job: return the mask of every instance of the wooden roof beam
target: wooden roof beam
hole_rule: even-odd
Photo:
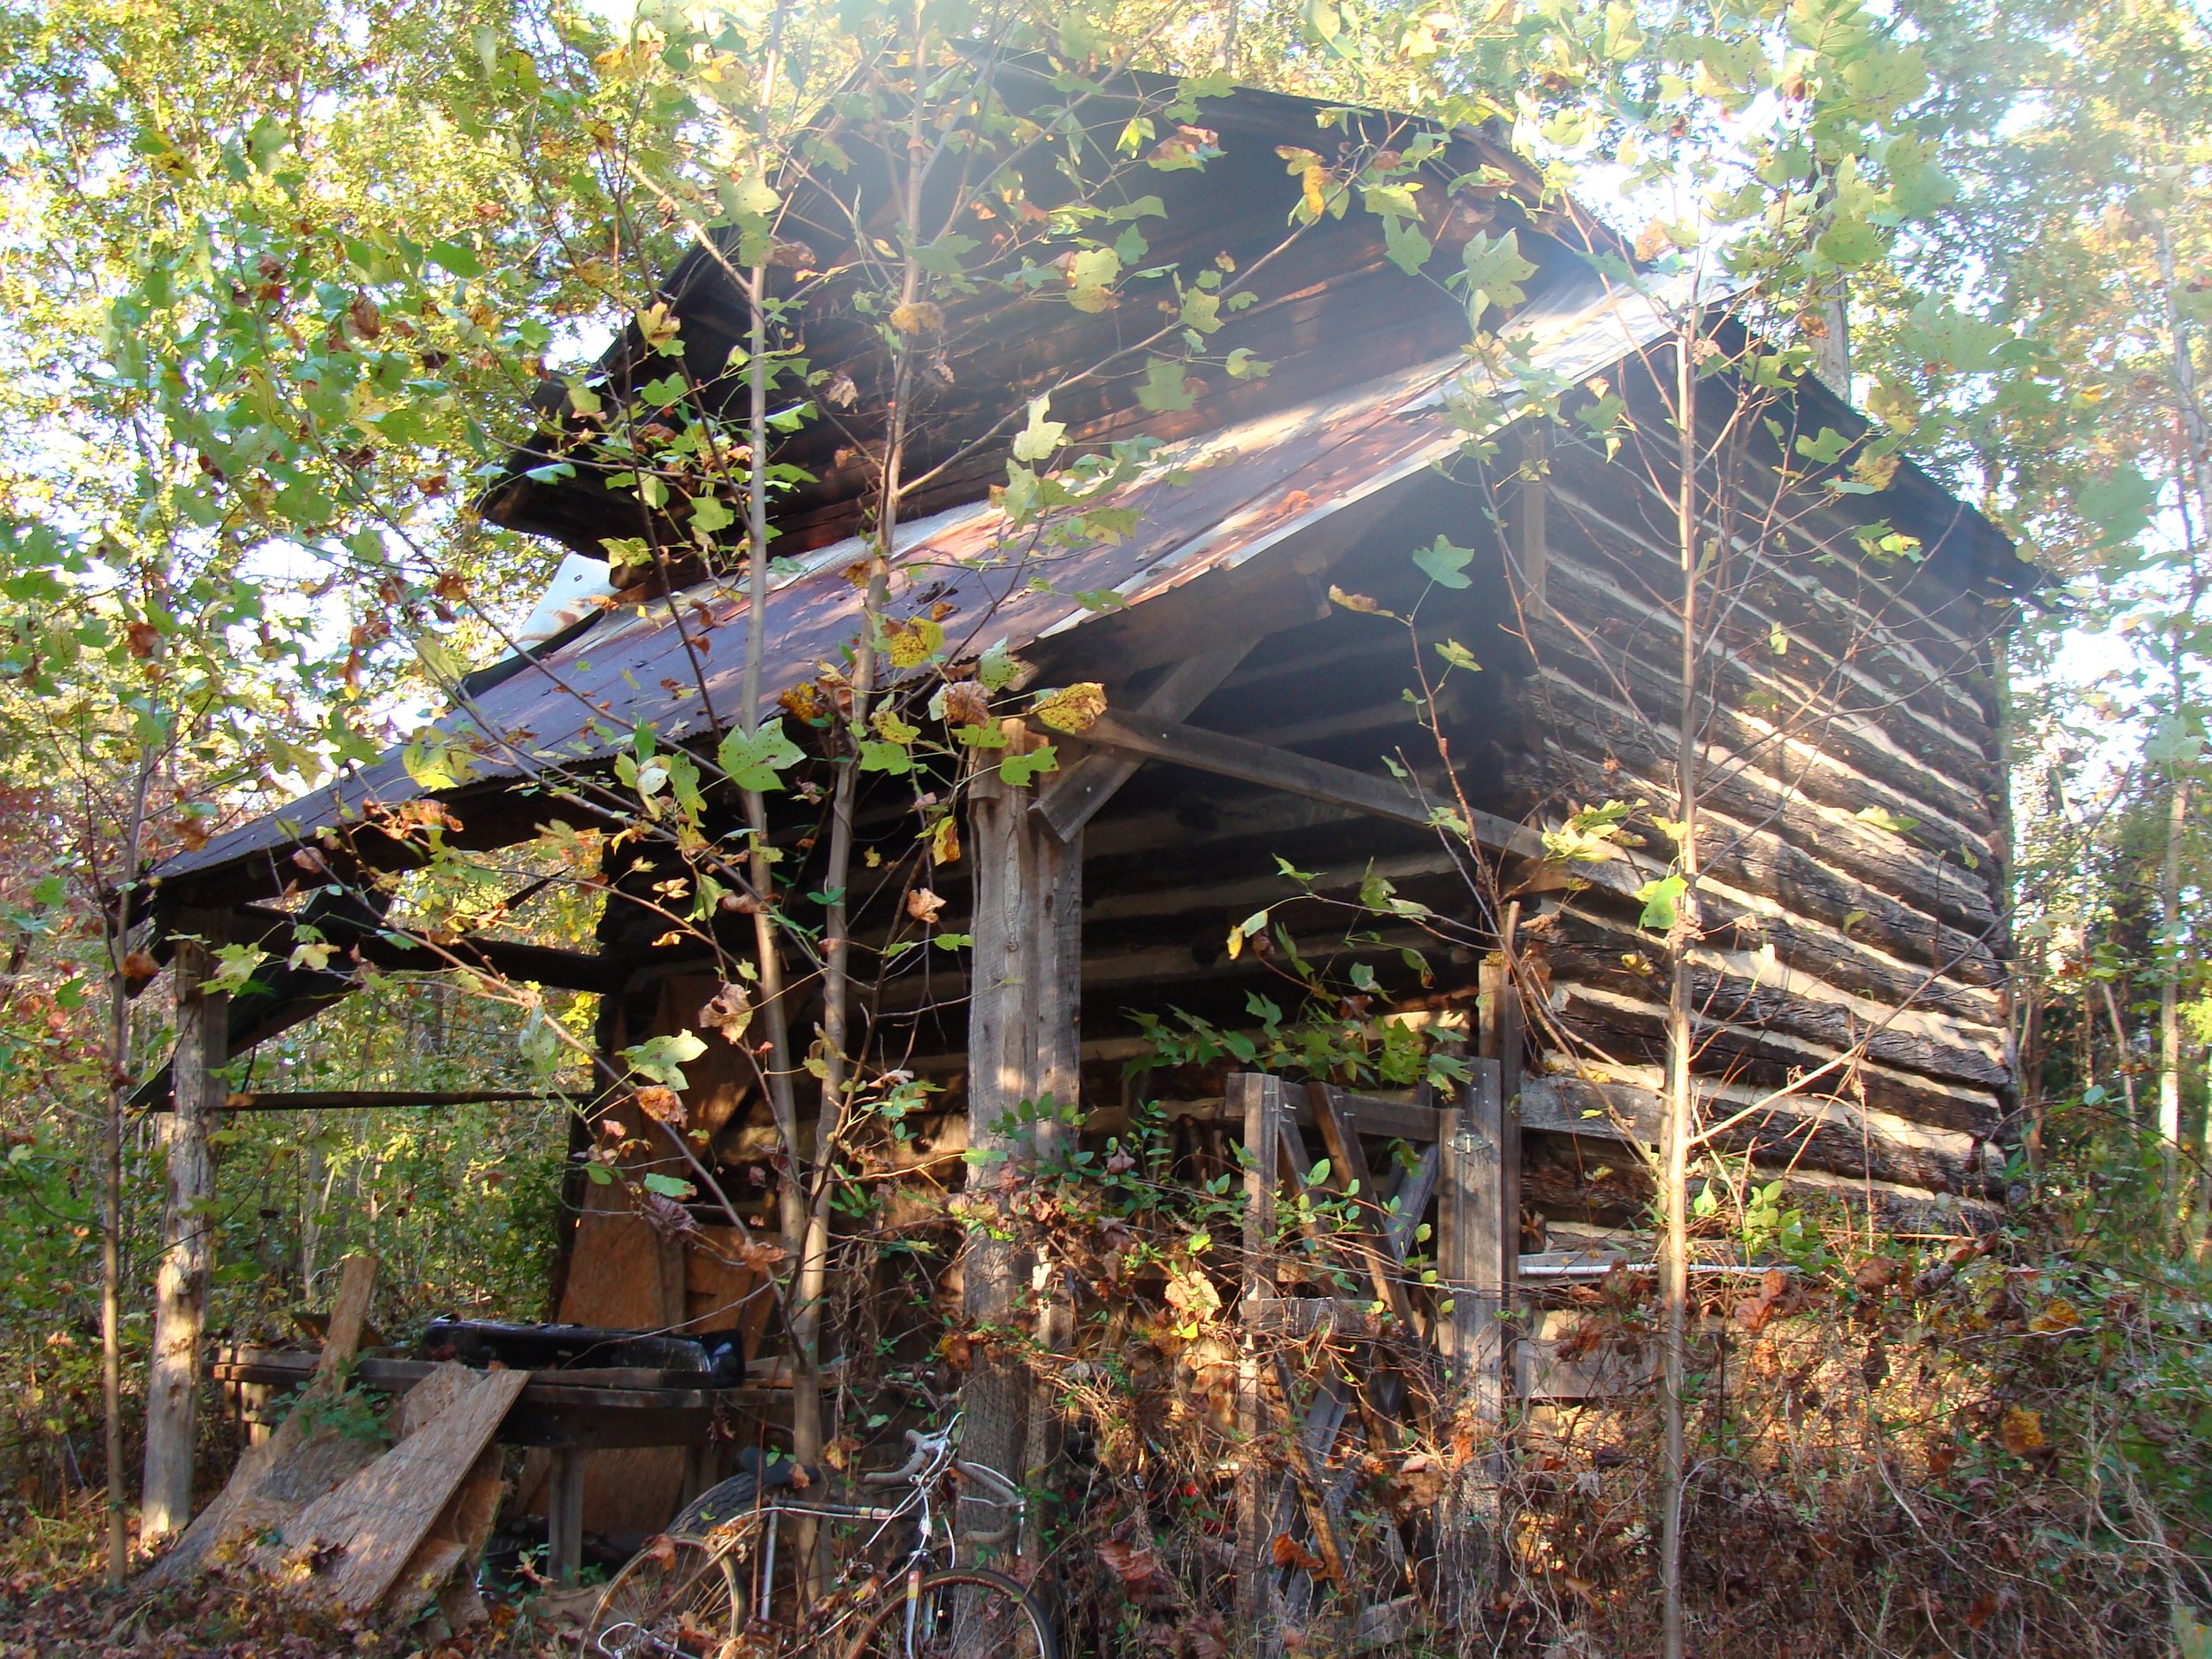
[[[478,1088],[445,1090],[395,1090],[391,1089],[273,1091],[256,1090],[229,1093],[219,1109],[227,1112],[442,1107],[463,1105],[547,1102],[561,1097],[546,1092]],[[173,1102],[162,1101],[150,1107],[156,1112],[173,1110]]]
[[[628,975],[629,964],[595,954],[467,934],[444,948],[410,942],[397,927],[372,931],[365,927],[326,921],[321,930],[327,940],[342,949],[357,949],[361,960],[388,971],[435,972],[462,968],[561,989],[603,993],[620,990]],[[281,910],[250,904],[235,911],[242,922],[261,929],[258,939],[288,938],[297,918]]]
[[[1103,807],[1143,763],[1144,757],[1101,747],[1056,774],[1039,794],[1031,810],[1044,819],[1063,841],[1067,841]],[[1171,666],[1139,703],[1136,712],[1143,718],[1180,721],[1229,678],[1258,642],[1256,635],[1210,651],[1200,652]]]
[[[1200,730],[1170,718],[1139,712],[1119,715],[1109,712],[1081,734],[1079,740],[1110,754],[1171,764],[1425,828],[1434,822],[1430,810],[1398,784],[1331,763],[1231,735]],[[1540,859],[1545,854],[1540,836],[1525,826],[1478,809],[1471,826],[1476,842],[1491,850]]]

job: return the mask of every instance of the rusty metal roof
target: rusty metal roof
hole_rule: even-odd
[[[1509,413],[1516,395],[1456,356],[1174,444],[1103,503],[1136,511],[1134,532],[1119,541],[1060,548],[982,502],[902,526],[895,560],[894,616],[934,605],[956,655],[1021,647],[1077,629],[1099,613],[1102,592],[1137,607],[1207,572],[1233,568],[1452,454],[1463,440],[1450,408],[1488,396]],[[517,778],[606,757],[649,726],[664,741],[695,740],[733,724],[744,666],[746,601],[735,578],[703,583],[666,600],[617,611],[470,696],[436,723],[447,740],[475,751],[477,781]],[[1572,382],[1601,373],[1663,335],[1671,325],[1662,303],[1594,279],[1533,298],[1514,320],[1535,372]],[[769,699],[834,660],[858,632],[862,596],[845,572],[864,551],[856,538],[810,552],[773,585],[762,681]],[[423,795],[395,749],[375,764],[167,862],[155,873],[165,880],[204,874],[287,849],[319,829]]]

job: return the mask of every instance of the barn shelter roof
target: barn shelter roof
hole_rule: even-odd
[[[1106,503],[1137,513],[1133,532],[1119,541],[1056,549],[986,502],[951,509],[902,527],[895,565],[894,613],[936,606],[957,653],[1051,645],[1096,677],[1115,678],[1112,653],[1167,595],[1248,565],[1322,532],[1454,453],[1465,435],[1454,411],[1486,400],[1508,416],[1518,394],[1457,357],[1425,364],[1172,445]],[[648,726],[667,741],[698,741],[733,723],[744,664],[746,599],[734,580],[706,581],[664,600],[613,610],[570,636],[476,678],[480,687],[435,723],[435,737],[468,756],[472,776],[444,799],[480,802],[539,773],[603,761]],[[316,833],[426,795],[396,748],[374,764],[166,862],[154,874],[172,900],[218,902],[273,896],[292,879],[288,853]],[[1512,323],[1535,374],[1573,381],[1608,371],[1660,338],[1670,327],[1664,295],[1645,296],[1593,277],[1535,296]],[[862,545],[851,538],[807,554],[773,584],[762,682],[771,699],[833,658],[856,631],[862,598],[845,573]],[[1929,557],[1959,565],[1964,582],[2011,581],[2019,566],[1999,533],[1915,470],[1904,467],[1880,508],[1929,542]],[[507,839],[526,837],[539,811],[517,818]],[[1848,412],[1832,398],[1832,411],[1812,412],[1841,425]]]
[[[1125,540],[1048,549],[987,502],[951,509],[900,528],[893,609],[950,605],[943,626],[961,655],[999,644],[1016,649],[1078,631],[1116,609],[1100,605],[1102,591],[1138,608],[1210,573],[1234,570],[1413,477],[1456,449],[1463,436],[1450,411],[1453,402],[1514,396],[1454,357],[1165,447],[1142,473],[1097,504],[1134,509],[1138,524]],[[472,790],[601,758],[629,745],[641,725],[676,742],[733,725],[744,666],[746,597],[735,578],[703,582],[664,600],[622,608],[509,672],[441,718],[435,730],[474,760]],[[322,829],[424,795],[396,748],[373,764],[168,861],[154,873],[164,885],[197,884],[225,872],[265,892],[280,889],[291,874],[279,856]],[[812,673],[855,635],[863,599],[844,572],[864,549],[854,537],[809,554],[772,588],[763,683],[769,699]],[[1600,373],[1666,332],[1665,311],[1649,299],[1592,280],[1573,292],[1537,297],[1516,321],[1537,372],[1576,379]]]

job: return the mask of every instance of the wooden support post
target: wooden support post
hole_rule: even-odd
[[[181,1532],[190,1520],[205,1298],[212,1265],[215,1159],[211,1136],[227,1092],[219,1072],[227,1062],[228,995],[203,988],[215,971],[211,949],[199,940],[179,940],[173,956],[177,1038],[173,1060],[175,1109],[166,1126],[166,1191],[147,1397],[142,1500],[142,1540],[151,1543]]]
[[[1548,485],[1547,480],[1549,424],[1540,418],[1533,422],[1526,436],[1522,467],[1536,476],[1523,478],[1517,486],[1513,512],[1513,534],[1520,581],[1522,607],[1530,614],[1540,616],[1545,613],[1548,555],[1547,514]]]
[[[584,1480],[584,1455],[574,1448],[562,1447],[551,1450],[547,1499],[548,1531],[547,1576],[565,1586],[573,1586],[580,1568]]]
[[[1454,1311],[1445,1322],[1442,1347],[1462,1388],[1471,1392],[1479,1419],[1495,1423],[1504,1419],[1511,1371],[1509,1315],[1518,1267],[1520,1153],[1517,1124],[1521,1034],[1517,995],[1502,961],[1492,960],[1482,966],[1483,1011],[1471,1078],[1457,1107],[1442,1114],[1442,1167],[1440,1189],[1438,1255],[1440,1277],[1452,1287]]]
[[[1440,1335],[1455,1379],[1480,1422],[1502,1428],[1509,1407],[1512,1371],[1512,1310],[1519,1258],[1519,1149],[1517,1123],[1521,1036],[1517,995],[1502,958],[1494,958],[1482,968],[1483,1010],[1471,1078],[1457,1106],[1443,1113],[1438,1236],[1439,1273],[1451,1288],[1453,1309]],[[1484,1555],[1498,1543],[1497,1505],[1504,1469],[1502,1446],[1483,1457],[1467,1501],[1467,1515],[1481,1523],[1467,1538],[1477,1551],[1467,1570],[1479,1573]]]
[[[1226,1112],[1242,1117],[1246,1158],[1243,1250],[1245,1262],[1237,1397],[1238,1432],[1242,1452],[1237,1479],[1237,1612],[1245,1628],[1257,1632],[1270,1623],[1274,1484],[1260,1451],[1265,1427],[1263,1357],[1254,1317],[1259,1301],[1274,1297],[1278,1285],[1273,1263],[1278,1167],[1282,1128],[1288,1116],[1280,1079],[1256,1073],[1240,1073],[1230,1079]]]
[[[1050,1461],[1049,1426],[1033,1441],[1030,1428],[1034,1386],[1017,1349],[1023,1293],[1034,1287],[1034,1259],[1005,1233],[1005,1168],[1059,1153],[1071,1130],[1057,1117],[1079,1111],[1077,1022],[1080,970],[1080,838],[1064,842],[1033,806],[1033,791],[1003,782],[996,772],[999,752],[984,751],[970,794],[970,855],[974,862],[973,960],[970,1010],[968,1100],[970,1152],[993,1155],[969,1165],[970,1230],[964,1255],[964,1309],[972,1325],[1000,1338],[979,1343],[964,1386],[964,1455],[1027,1483],[1037,1463]],[[1048,1286],[1033,1317],[1043,1340],[1064,1340],[1052,1311],[1059,1300]],[[1023,753],[1035,744],[1019,722],[1007,722],[1008,753]],[[1051,1110],[1033,1110],[1049,1095]]]

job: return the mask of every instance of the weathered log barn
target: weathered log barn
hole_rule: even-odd
[[[1442,1127],[1426,1090],[1314,1103],[1331,1148],[1401,1137],[1432,1148],[1401,1195],[1417,1211],[1439,1186],[1437,1141],[1491,1140],[1499,1185],[1444,1220],[1442,1271],[1490,1296],[1509,1295],[1516,1261],[1633,1219],[1641,1194],[1619,1140],[1654,1120],[1665,981],[1634,895],[1656,865],[1548,864],[1541,835],[1581,805],[1670,798],[1677,569],[1664,472],[1570,419],[1543,434],[1470,356],[1464,301],[1393,265],[1376,217],[1325,217],[1275,253],[1298,190],[1279,147],[1404,141],[1393,119],[1241,90],[1202,106],[1205,166],[1151,174],[1150,266],[1233,267],[1251,302],[1225,311],[1209,359],[1241,348],[1274,366],[1260,379],[1194,365],[1191,406],[1163,414],[1140,402],[1141,355],[1054,395],[1072,449],[1148,433],[1168,447],[1114,498],[1134,523],[1118,540],[1048,549],[995,507],[1014,410],[1079,364],[1110,363],[1150,297],[1134,280],[1118,307],[1079,311],[1051,289],[948,310],[939,365],[918,409],[895,563],[894,613],[933,609],[961,650],[1015,649],[1044,687],[1100,681],[1110,711],[1030,787],[976,790],[959,859],[930,877],[972,953],[914,952],[884,979],[872,1032],[879,1052],[944,1086],[939,1148],[1048,1091],[1109,1123],[1125,1103],[1139,1012],[1248,1028],[1251,992],[1280,993],[1276,962],[1224,939],[1263,906],[1303,947],[1365,964],[1397,1018],[1464,1022],[1491,1094]],[[1788,524],[1740,550],[1747,572],[1709,645],[1708,864],[1697,962],[1714,1118],[1816,1074],[1732,1129],[1724,1143],[1911,1230],[1947,1228],[1988,1197],[2011,1082],[2004,1030],[2001,770],[1990,658],[2024,572],[1999,531],[1908,462],[1871,495],[1781,482],[1784,433],[1748,488],[1793,501]],[[440,797],[463,846],[503,846],[579,809],[546,780],[603,769],[640,726],[705,749],[731,718],[746,648],[741,580],[693,567],[673,596],[638,585],[472,680],[444,729],[477,750],[474,776]],[[1619,278],[1632,262],[1568,205],[1523,205],[1524,169],[1491,136],[1460,131],[1436,157],[1437,175],[1491,184],[1425,193],[1424,231],[1448,260],[1471,234],[1513,232],[1536,269],[1511,316],[1489,319],[1539,373],[1660,433],[1668,316]],[[780,498],[764,681],[769,697],[810,680],[859,626],[852,565],[871,512],[870,426],[889,389],[878,326],[837,304],[833,285],[797,325],[817,370],[851,377],[850,408],[782,438],[778,454],[811,478]],[[341,829],[345,867],[369,874],[411,857],[397,826],[422,794],[398,756],[168,862],[156,875],[167,930],[263,938],[301,907],[364,961],[420,964],[374,905],[329,897],[293,854]],[[506,976],[599,993],[605,1051],[693,1023],[715,976],[645,910],[611,902],[590,954],[476,937],[445,949]],[[560,1318],[660,1329],[732,1302],[731,1268],[686,1245],[578,1180]],[[608,538],[655,534],[638,503],[594,472],[531,476],[568,449],[553,401],[545,440],[483,503],[489,518],[598,559]],[[325,971],[273,970],[176,1068],[180,1108],[212,1106],[206,1056],[240,1054],[349,989],[344,956]],[[1430,803],[1451,798],[1414,702],[1408,633],[1330,592],[1418,615],[1421,652],[1449,637],[1481,664],[1451,675],[1438,708],[1476,841],[1500,872],[1486,898]],[[718,257],[695,250],[664,288],[695,375],[710,381],[749,326],[745,301]],[[761,1164],[767,1118],[727,1047],[692,1068],[690,1110],[730,1170]],[[636,1463],[593,1506],[605,1525],[652,1525],[676,1498],[673,1465]],[[1860,436],[1867,423],[1812,378],[1774,404],[1775,429]],[[912,800],[870,794],[862,826],[895,868],[914,845]],[[1351,900],[1376,876],[1434,915],[1370,915],[1354,942],[1323,899]],[[799,192],[791,234],[830,265],[850,219]],[[599,365],[596,389],[618,403],[659,371],[634,335]],[[1476,551],[1462,587],[1432,587],[1409,556],[1440,535]],[[1915,557],[1876,558],[1859,531],[1880,520],[1916,541]],[[1491,401],[1496,453],[1469,459],[1465,413]],[[857,933],[882,926],[890,892],[856,897]],[[1266,1090],[1214,1079],[1251,1123]],[[1320,899],[1299,897],[1277,860],[1310,872]],[[879,190],[864,156],[847,188]]]

